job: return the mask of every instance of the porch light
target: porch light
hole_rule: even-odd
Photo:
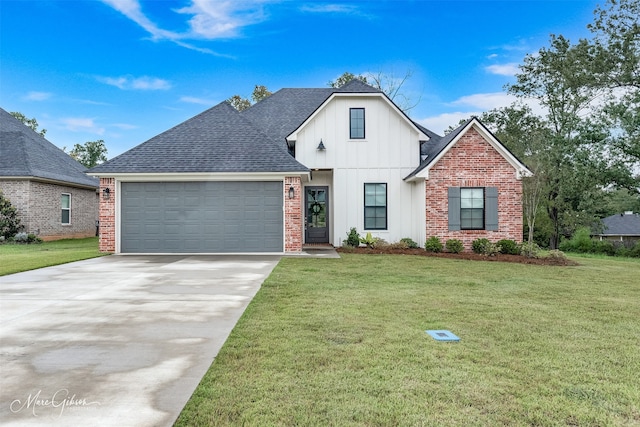
[[[322,138],[317,148],[318,151],[325,151],[326,148],[325,147],[323,143]]]
[[[295,196],[295,190],[293,186],[290,186],[289,190],[288,191],[288,195],[289,199],[293,199]]]
[[[103,189],[103,199],[107,200],[110,199],[110,187],[109,189],[108,187]]]

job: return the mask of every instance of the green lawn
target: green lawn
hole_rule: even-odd
[[[46,242],[39,244],[4,244],[0,245],[0,276],[19,272],[86,259],[106,255],[98,251],[98,237],[81,239],[71,239]]]
[[[544,267],[491,262],[460,261],[425,257],[342,254],[341,260],[283,258],[246,311],[177,421],[178,426],[236,425],[259,426],[436,426],[440,425],[525,426],[575,426],[640,425],[640,260],[576,258],[579,267]],[[424,332],[428,329],[448,329],[462,338],[459,343],[436,342]]]

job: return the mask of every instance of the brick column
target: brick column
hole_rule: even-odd
[[[99,217],[100,224],[99,247],[100,252],[115,252],[115,237],[116,233],[115,226],[115,199],[116,197],[115,178],[100,178],[100,194]],[[104,198],[104,188],[108,188],[110,192],[108,200]]]
[[[285,252],[302,252],[303,237],[302,196],[302,186],[300,177],[285,177],[284,186],[285,228]],[[295,195],[293,199],[289,199],[289,188],[293,186]]]

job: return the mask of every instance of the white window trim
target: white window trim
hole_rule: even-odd
[[[61,220],[61,225],[66,226],[70,226],[71,224],[72,201],[72,195],[69,193],[61,193],[61,196],[68,196],[69,200],[69,207],[64,209],[61,205],[61,212],[60,210]],[[62,222],[62,211],[65,211],[63,210],[67,210],[69,214],[69,222],[67,223]]]

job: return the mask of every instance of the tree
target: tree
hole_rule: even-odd
[[[4,197],[2,191],[0,191],[0,237],[7,239],[18,233],[21,229],[20,220],[17,215],[17,209],[11,204],[10,200]]]
[[[82,145],[80,144],[75,144],[73,148],[70,152],[70,156],[87,168],[91,168],[100,164],[106,161],[107,149],[103,140],[99,140],[95,141],[89,141]]]
[[[413,72],[409,70],[400,78],[396,78],[393,73],[385,73],[381,72],[375,73],[370,72],[365,75],[360,74],[356,75],[347,71],[335,80],[327,82],[329,87],[339,88],[353,80],[357,79],[378,89],[387,95],[403,112],[407,113],[419,103],[420,99],[415,103],[411,99],[402,89],[405,84],[412,76]]]
[[[254,103],[258,102],[272,95],[272,91],[271,93],[266,86],[262,85],[256,85],[251,96],[253,103],[247,98],[243,98],[239,95],[234,95],[227,100],[231,105],[239,111],[242,111],[248,108]]]
[[[46,133],[46,129],[42,129],[38,130],[38,123],[36,119],[34,118],[29,119],[23,114],[19,112],[10,112],[10,113],[13,117],[17,119],[30,128],[34,131],[38,133],[43,137],[44,137]]]

